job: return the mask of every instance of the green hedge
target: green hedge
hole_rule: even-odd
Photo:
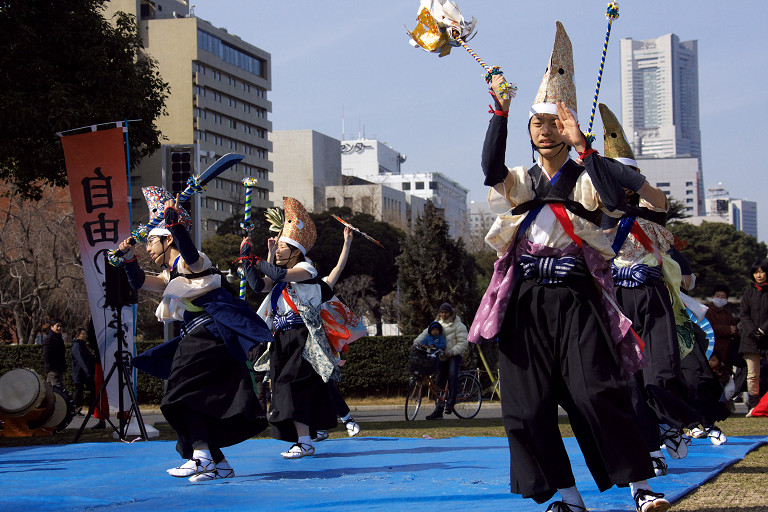
[[[348,397],[387,396],[403,396],[406,392],[409,378],[408,365],[408,358],[413,336],[371,336],[359,339],[351,345],[348,353],[344,355],[345,363],[342,368],[343,379],[339,387],[343,394]],[[31,368],[43,375],[42,348],[38,345],[0,345],[0,375],[14,368]],[[138,372],[137,385],[137,397],[140,404],[159,404],[164,392],[164,381],[151,376],[142,372]],[[463,366],[468,369],[481,368],[475,348],[471,345],[465,357]],[[136,352],[140,353],[159,344],[159,340],[136,342]],[[484,351],[489,362],[493,367],[497,356],[486,348]],[[69,389],[73,389],[69,368],[65,376],[65,383]],[[489,382],[485,376],[482,385],[487,386]],[[67,343],[67,354],[72,346]]]
[[[17,345],[1,344],[0,349],[0,375],[17,368],[30,368],[45,377],[41,345]],[[159,404],[164,392],[164,381],[138,371],[137,398],[140,404]],[[71,343],[65,343],[66,357],[68,367],[64,377],[65,386],[72,392],[74,387],[71,377],[71,370],[69,356],[71,349]],[[148,342],[136,342],[137,354],[158,344],[158,340]],[[110,370],[106,367],[105,374]],[[118,378],[115,374],[112,379]],[[91,400],[87,396],[85,400]]]

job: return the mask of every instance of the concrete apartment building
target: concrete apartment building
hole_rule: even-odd
[[[272,161],[275,171],[273,175],[274,193],[274,201],[282,205],[281,198],[287,196],[297,198],[310,212],[323,211],[326,206],[326,187],[342,185],[341,154],[338,140],[313,130],[288,130],[274,132],[270,135],[273,145]]]
[[[663,159],[669,162],[657,164],[668,174],[659,182],[692,182],[694,193],[692,198],[687,195],[688,188],[670,188],[671,195],[686,203],[686,211],[691,215],[704,215],[704,187],[701,160],[701,137],[699,121],[698,86],[698,51],[697,40],[681,42],[676,34],[667,34],[656,38],[645,40],[622,39],[620,43],[621,101],[622,124],[637,159],[643,159],[643,171],[651,167],[646,161],[650,159]],[[697,177],[691,178],[688,173],[690,168],[690,161],[677,162],[679,158],[697,160]]]
[[[401,173],[401,166],[406,160],[406,156],[396,151],[381,141],[370,139],[356,139],[342,142],[342,171],[345,176],[354,176],[370,182],[384,185],[392,189],[404,192],[406,198],[419,198],[425,202],[429,199],[438,209],[442,210],[450,228],[449,232],[452,237],[466,237],[469,233],[467,222],[467,189],[439,172],[413,173]],[[411,210],[418,213],[419,209],[414,200],[409,199]],[[416,215],[410,214],[414,220]]]
[[[669,197],[684,203],[686,213],[691,216],[703,215],[704,205],[699,206],[698,191],[701,177],[698,158],[683,157],[675,158],[637,158],[638,165],[642,173],[650,184],[659,188]]]
[[[211,182],[202,196],[197,194],[189,206],[193,212],[193,219],[201,224],[194,237],[199,241],[213,235],[221,222],[243,210],[245,194],[242,179],[248,177],[259,179],[252,200],[253,207],[266,207],[274,205],[270,199],[272,164],[268,157],[273,145],[268,138],[273,126],[267,117],[272,108],[267,96],[271,88],[271,59],[270,54],[195,16],[186,0],[110,0],[106,15],[108,19],[116,10],[135,15],[147,53],[157,61],[162,79],[170,84],[171,92],[166,105],[168,115],[157,120],[157,124],[165,138],[163,150],[144,160],[133,173],[131,180],[134,218],[145,222],[147,213],[140,187],[159,184],[174,193],[184,188],[188,175],[199,173],[224,154],[232,152],[244,155],[244,160]]]
[[[738,230],[757,239],[758,231],[757,202],[748,200],[731,198],[728,191],[723,186],[721,182],[708,189],[706,204],[707,215],[686,218],[681,220],[694,225],[699,225],[703,222],[719,222],[731,224]]]
[[[274,175],[274,198],[291,196],[302,202],[309,211],[321,212],[330,207],[345,206],[355,211],[370,214],[378,220],[390,223],[402,229],[408,229],[423,210],[425,199],[412,198],[401,190],[360,178],[353,174],[347,175],[342,168],[342,154],[346,143],[312,130],[289,130],[272,132]],[[389,160],[390,164],[399,162],[400,156]],[[378,161],[373,159],[374,168],[379,169]]]

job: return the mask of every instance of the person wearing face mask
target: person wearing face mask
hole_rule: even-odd
[[[727,309],[728,299],[730,292],[729,288],[723,284],[718,284],[714,286],[712,300],[705,315],[712,327],[715,337],[715,343],[713,352],[719,352],[721,361],[730,372],[733,364],[729,359],[731,341],[737,334],[737,323],[732,313]]]
[[[162,268],[160,275],[148,275],[140,268],[130,238],[120,243],[120,249],[125,254],[124,267],[131,288],[162,292],[162,299],[156,311],[157,320],[167,323],[176,321],[181,322],[181,335],[136,356],[132,361],[133,366],[156,377],[167,380],[166,392],[161,402],[161,411],[177,435],[177,450],[186,462],[167,471],[172,477],[187,478],[192,482],[234,477],[234,470],[225,458],[221,449],[241,442],[261,432],[267,425],[265,414],[258,402],[246,362],[255,359],[259,346],[270,341],[272,337],[265,324],[246,303],[222,288],[221,274],[215,272],[208,257],[197,250],[190,236],[191,219],[185,210],[161,187],[145,187],[143,191],[147,200],[151,216],[163,215],[163,221],[148,233],[146,249],[153,263]]]

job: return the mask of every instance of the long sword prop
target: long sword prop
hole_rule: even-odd
[[[344,220],[335,214],[330,215],[345,226],[348,227],[362,236],[367,239],[371,241],[384,249],[384,246],[378,241],[369,235],[363,232],[348,222]]]
[[[195,193],[203,191],[206,184],[219,175],[242,160],[244,155],[233,153],[228,153],[217,160],[202,173],[197,176],[192,176],[188,179],[187,186],[183,192],[179,195],[179,202],[184,202],[194,195]],[[160,223],[163,219],[163,213],[153,218],[145,225],[140,225],[132,230],[130,243],[133,245],[146,241],[149,231]],[[124,253],[118,249],[114,249],[109,251],[107,256],[109,263],[115,266],[122,266]]]

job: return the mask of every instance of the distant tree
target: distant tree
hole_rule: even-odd
[[[496,252],[492,250],[485,250],[473,253],[472,256],[476,264],[477,270],[477,287],[480,293],[484,293],[490,283],[493,272],[494,264],[498,258]]]
[[[441,303],[450,302],[465,324],[469,325],[479,302],[476,280],[476,264],[464,247],[463,241],[450,238],[448,224],[432,203],[428,201],[421,216],[417,219],[412,234],[407,237],[403,245],[403,253],[396,259],[399,271],[400,317],[401,328],[404,333],[414,334],[424,329],[435,316]]]
[[[380,242],[383,248],[355,233],[354,240],[346,267],[340,279],[340,283],[348,277],[366,275],[371,277],[372,283],[366,290],[370,298],[365,301],[369,308],[367,315],[377,324],[377,333],[381,332],[382,315],[381,304],[384,296],[396,290],[398,269],[394,261],[400,252],[402,241],[405,235],[402,231],[388,223],[379,221],[369,214],[359,213],[353,214],[348,207],[331,208],[325,213],[311,215],[316,226],[318,235],[315,245],[309,252],[309,256],[317,265],[321,276],[326,276],[335,267],[342,247],[344,226],[329,214],[335,214],[342,218]],[[342,299],[346,298],[339,292]]]
[[[681,201],[670,197],[669,204],[669,208],[667,212],[667,222],[671,222],[677,220],[679,220],[690,217],[687,212],[685,204]]]
[[[227,234],[223,235],[215,235],[202,242],[202,250],[209,258],[214,266],[216,266],[221,272],[227,274],[231,269],[235,274],[239,265],[235,262],[239,256],[239,248],[242,241],[243,237],[235,234]]]
[[[102,16],[105,0],[0,0],[0,92],[0,179],[9,181],[13,191],[27,198],[41,199],[44,183],[63,187],[67,182],[62,147],[55,133],[84,126],[127,119],[136,121],[129,124],[130,161],[134,167],[146,156],[159,149],[161,135],[154,122],[164,111],[169,86],[161,79],[155,62],[145,55],[135,18],[119,12],[112,24]]]
[[[28,342],[43,322],[52,317],[60,317],[70,326],[83,325],[89,315],[89,309],[71,205],[67,191],[46,186],[41,201],[29,201],[5,187],[0,187],[0,314],[4,319],[12,317],[18,340],[22,343]]]
[[[690,261],[693,271],[697,276],[696,286],[693,292],[705,297],[711,295],[714,284],[725,283],[737,296],[751,281],[748,268],[756,261],[766,257],[768,253],[768,246],[729,224],[704,222],[699,226],[681,222],[676,222],[669,225],[669,229],[679,238],[686,242],[688,246],[681,251]]]

